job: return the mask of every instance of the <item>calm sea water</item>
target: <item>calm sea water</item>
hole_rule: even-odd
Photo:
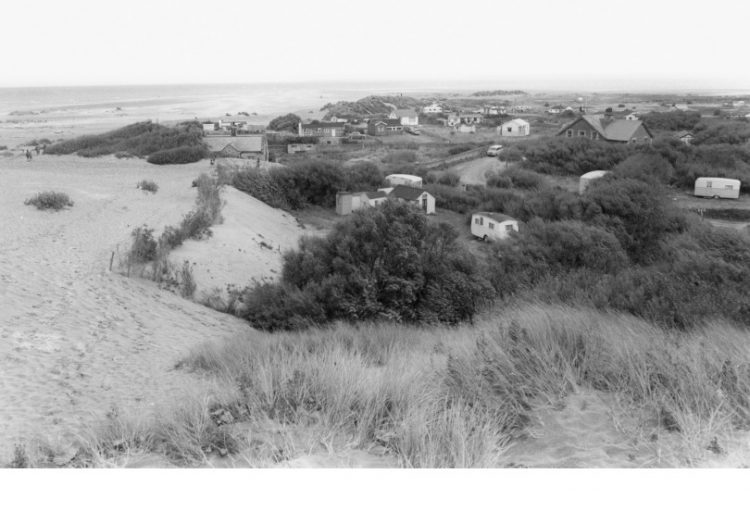
[[[355,100],[369,94],[391,94],[454,90],[471,90],[481,84],[437,82],[388,82],[378,83],[316,82],[318,83],[249,84],[153,85],[121,86],[52,87],[0,88],[0,115],[6,115],[11,112],[40,111],[55,109],[80,109],[112,105],[135,106],[177,101],[188,102],[227,98],[240,98],[248,108],[266,111],[287,111],[317,106],[341,100]]]

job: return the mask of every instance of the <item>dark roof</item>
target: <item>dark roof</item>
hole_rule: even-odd
[[[689,131],[681,131],[676,134],[676,138],[693,137],[693,134]]]
[[[374,199],[383,198],[387,197],[387,194],[383,191],[369,191],[365,193],[370,200]]]
[[[307,129],[328,128],[344,128],[346,123],[342,122],[320,122],[316,123],[302,124],[302,129]]]
[[[495,220],[498,222],[502,222],[510,220],[515,221],[517,220],[511,217],[500,213],[492,212],[476,212],[475,215],[481,215]]]
[[[600,136],[606,140],[628,142],[637,129],[642,125],[647,133],[652,136],[649,130],[641,120],[612,119],[606,116],[588,115],[583,115],[562,128],[557,135],[561,135],[573,125],[582,119],[598,132]]]
[[[377,120],[372,120],[371,119],[370,124],[377,125],[379,122],[388,126],[401,126],[400,121],[399,119],[379,119]]]
[[[390,194],[391,195],[397,198],[406,200],[411,201],[418,199],[423,193],[427,193],[423,189],[402,185],[398,185],[393,188]]]

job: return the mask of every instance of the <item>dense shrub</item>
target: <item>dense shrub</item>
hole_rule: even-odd
[[[67,194],[60,192],[49,191],[45,192],[41,192],[25,201],[24,205],[34,205],[37,209],[44,210],[52,209],[57,211],[66,207],[72,207],[74,204]]]
[[[153,236],[154,230],[145,225],[135,228],[131,233],[133,241],[129,254],[129,263],[143,263],[155,260],[157,252],[157,242]]]
[[[637,179],[648,182],[656,182],[666,184],[670,183],[673,179],[674,169],[670,163],[665,158],[654,152],[639,152],[631,155],[612,169],[620,176]]]
[[[277,117],[270,121],[268,126],[269,130],[278,131],[287,131],[297,133],[298,129],[298,126],[301,121],[300,117],[291,113],[286,115]]]
[[[447,173],[442,174],[438,179],[437,177],[437,183],[443,185],[455,187],[460,181],[460,176],[451,173]]]
[[[750,123],[744,120],[739,121],[725,121],[711,126],[701,123],[695,127],[694,136],[692,143],[696,145],[725,144],[743,144],[750,139]]]
[[[275,306],[289,307],[295,311],[305,310],[314,303],[322,307],[323,315],[315,308],[304,316],[310,321],[386,319],[411,322],[441,322],[454,323],[472,318],[481,304],[491,297],[492,289],[479,274],[475,260],[456,243],[456,231],[447,224],[434,225],[417,209],[405,204],[389,202],[380,207],[357,211],[352,216],[336,224],[327,238],[302,238],[299,249],[285,254],[281,283],[246,289],[242,316],[248,319],[264,318],[254,326],[268,329],[291,328],[284,316],[273,323],[266,318],[277,318],[276,313],[264,309]]]
[[[140,157],[146,157],[155,153],[175,149],[180,149],[173,153],[163,154],[155,158],[154,163],[184,163],[190,161],[197,161],[203,157],[205,149],[202,142],[202,127],[198,122],[193,121],[182,123],[173,128],[147,121],[129,125],[119,129],[99,135],[89,135],[67,140],[48,146],[45,150],[45,154],[70,154],[74,153],[86,157],[93,157],[121,152],[130,154]]]
[[[511,146],[503,149],[498,156],[499,161],[512,162],[520,162],[523,158],[523,152],[520,148],[515,146]]]
[[[197,162],[206,157],[207,153],[206,149],[201,146],[181,146],[176,148],[161,150],[149,155],[147,159],[149,163],[161,165],[166,164],[181,164]]]
[[[543,138],[536,142],[517,146],[524,152],[525,159],[521,164],[526,168],[544,174],[569,175],[580,175],[593,170],[610,169],[625,159],[633,152],[637,150],[634,146],[622,144],[614,144],[602,141],[596,141],[584,138],[578,138],[553,137],[551,138]]]
[[[511,180],[512,186],[515,188],[524,189],[539,190],[545,187],[545,181],[544,177],[532,171],[531,171],[513,167],[515,168],[509,168],[503,175]]]
[[[701,121],[701,114],[696,111],[673,111],[671,112],[651,112],[641,115],[640,119],[651,129],[675,131],[684,130],[691,130]]]

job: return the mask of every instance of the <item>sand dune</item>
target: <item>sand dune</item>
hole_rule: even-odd
[[[208,170],[208,163],[159,168],[138,160],[41,156],[28,163],[22,158],[0,158],[0,288],[0,462],[7,460],[15,444],[40,435],[66,441],[101,417],[112,408],[131,409],[155,407],[174,398],[182,387],[199,385],[196,378],[172,369],[187,350],[200,343],[252,332],[241,320],[216,312],[157,288],[153,283],[128,278],[108,270],[111,253],[126,248],[131,229],[145,223],[160,231],[165,225],[174,224],[192,207],[196,192],[189,184],[199,173]],[[54,213],[38,211],[22,201],[37,192],[51,189],[68,193],[76,205],[70,209]],[[135,188],[137,180],[152,179],[161,186],[157,195],[147,194]],[[220,228],[216,240],[224,239]]]
[[[244,286],[256,280],[279,275],[282,261],[281,254],[288,249],[296,247],[298,239],[305,232],[294,217],[233,188],[227,187],[221,192],[225,203],[222,213],[223,221],[212,228],[212,236],[204,241],[189,240],[170,254],[170,260],[177,266],[187,259],[191,264],[197,286],[196,299],[214,290],[224,292],[229,284]]]

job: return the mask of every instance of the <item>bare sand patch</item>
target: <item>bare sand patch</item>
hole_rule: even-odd
[[[176,224],[193,205],[195,192],[190,183],[199,173],[210,170],[206,162],[179,166],[157,167],[140,160],[118,160],[112,157],[89,159],[40,155],[29,162],[17,157],[0,159],[0,321],[0,462],[9,459],[14,445],[39,436],[70,442],[82,428],[90,426],[112,409],[151,411],[176,398],[182,388],[200,386],[198,378],[175,370],[174,365],[189,349],[203,342],[250,334],[252,330],[242,321],[190,302],[149,282],[127,278],[108,269],[112,252],[127,248],[131,229],[146,223],[160,232],[164,226]],[[72,208],[58,212],[39,211],[23,204],[23,200],[44,189],[66,192],[76,204]],[[158,194],[146,194],[134,186],[142,179],[153,179],[159,186]]]

